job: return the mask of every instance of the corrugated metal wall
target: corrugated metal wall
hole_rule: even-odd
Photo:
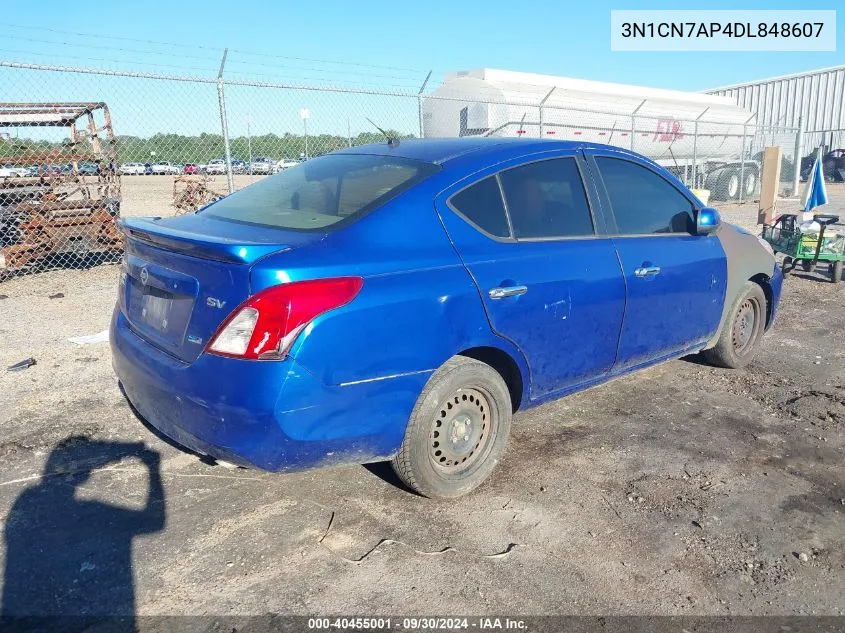
[[[833,147],[845,147],[845,66],[835,67],[708,90],[707,93],[731,97],[740,105],[757,115],[756,124],[761,125],[794,128],[798,126],[799,115],[802,119],[805,132],[804,151],[808,152],[819,145],[827,145]]]

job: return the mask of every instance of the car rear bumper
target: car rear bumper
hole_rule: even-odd
[[[387,459],[398,450],[413,406],[429,374],[423,373],[340,386],[326,385],[294,361],[245,361],[203,354],[192,364],[185,364],[154,347],[134,333],[122,313],[116,309],[112,321],[110,336],[113,366],[127,398],[143,419],[157,430],[188,449],[243,466],[252,466],[271,471],[288,471],[335,464],[372,462]]]

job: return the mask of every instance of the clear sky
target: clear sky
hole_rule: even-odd
[[[610,9],[683,8],[678,2],[527,0],[514,1],[440,0],[413,1],[389,0],[340,1],[242,0],[180,2],[155,0],[99,2],[82,5],[56,0],[21,2],[5,1],[0,17],[0,59],[99,68],[124,68],[168,74],[215,75],[223,47],[231,49],[226,76],[274,81],[345,84],[416,91],[429,69],[435,82],[447,71],[481,66],[686,90],[695,90],[845,63],[844,26],[838,29],[836,53],[638,53],[610,51]],[[0,100],[39,99],[73,91],[59,78],[25,77],[0,69]],[[192,98],[211,102],[216,96],[211,88],[182,93],[177,90],[157,108],[161,119],[169,108],[177,108],[180,117],[193,120],[188,110]],[[718,1],[694,8],[801,9],[803,1],[751,0],[742,3]],[[270,108],[270,99],[252,105],[234,106],[236,123],[250,120],[262,128],[261,108]],[[136,90],[127,84],[116,88],[111,100],[119,105]],[[834,9],[844,6],[840,0],[814,0],[807,9]],[[159,101],[170,89],[164,86],[144,86]],[[134,116],[137,126],[147,130],[155,123],[151,118]],[[20,90],[37,87],[29,96]],[[341,126],[339,114],[332,126]]]

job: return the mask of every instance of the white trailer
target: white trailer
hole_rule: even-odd
[[[754,116],[728,98],[703,94],[484,68],[447,74],[442,84],[423,100],[421,108],[424,137],[451,137],[481,135],[551,138],[608,144],[626,148],[648,156],[692,186],[710,189],[712,198],[737,199],[742,182],[746,198],[757,192],[760,166],[758,162],[750,159],[754,137],[752,123]]]

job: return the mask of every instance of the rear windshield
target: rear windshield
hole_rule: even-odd
[[[350,222],[387,201],[435,172],[439,168],[433,164],[385,156],[332,154],[312,159],[262,180],[223,199],[209,207],[205,213],[211,217],[263,226],[296,230],[321,230]]]

